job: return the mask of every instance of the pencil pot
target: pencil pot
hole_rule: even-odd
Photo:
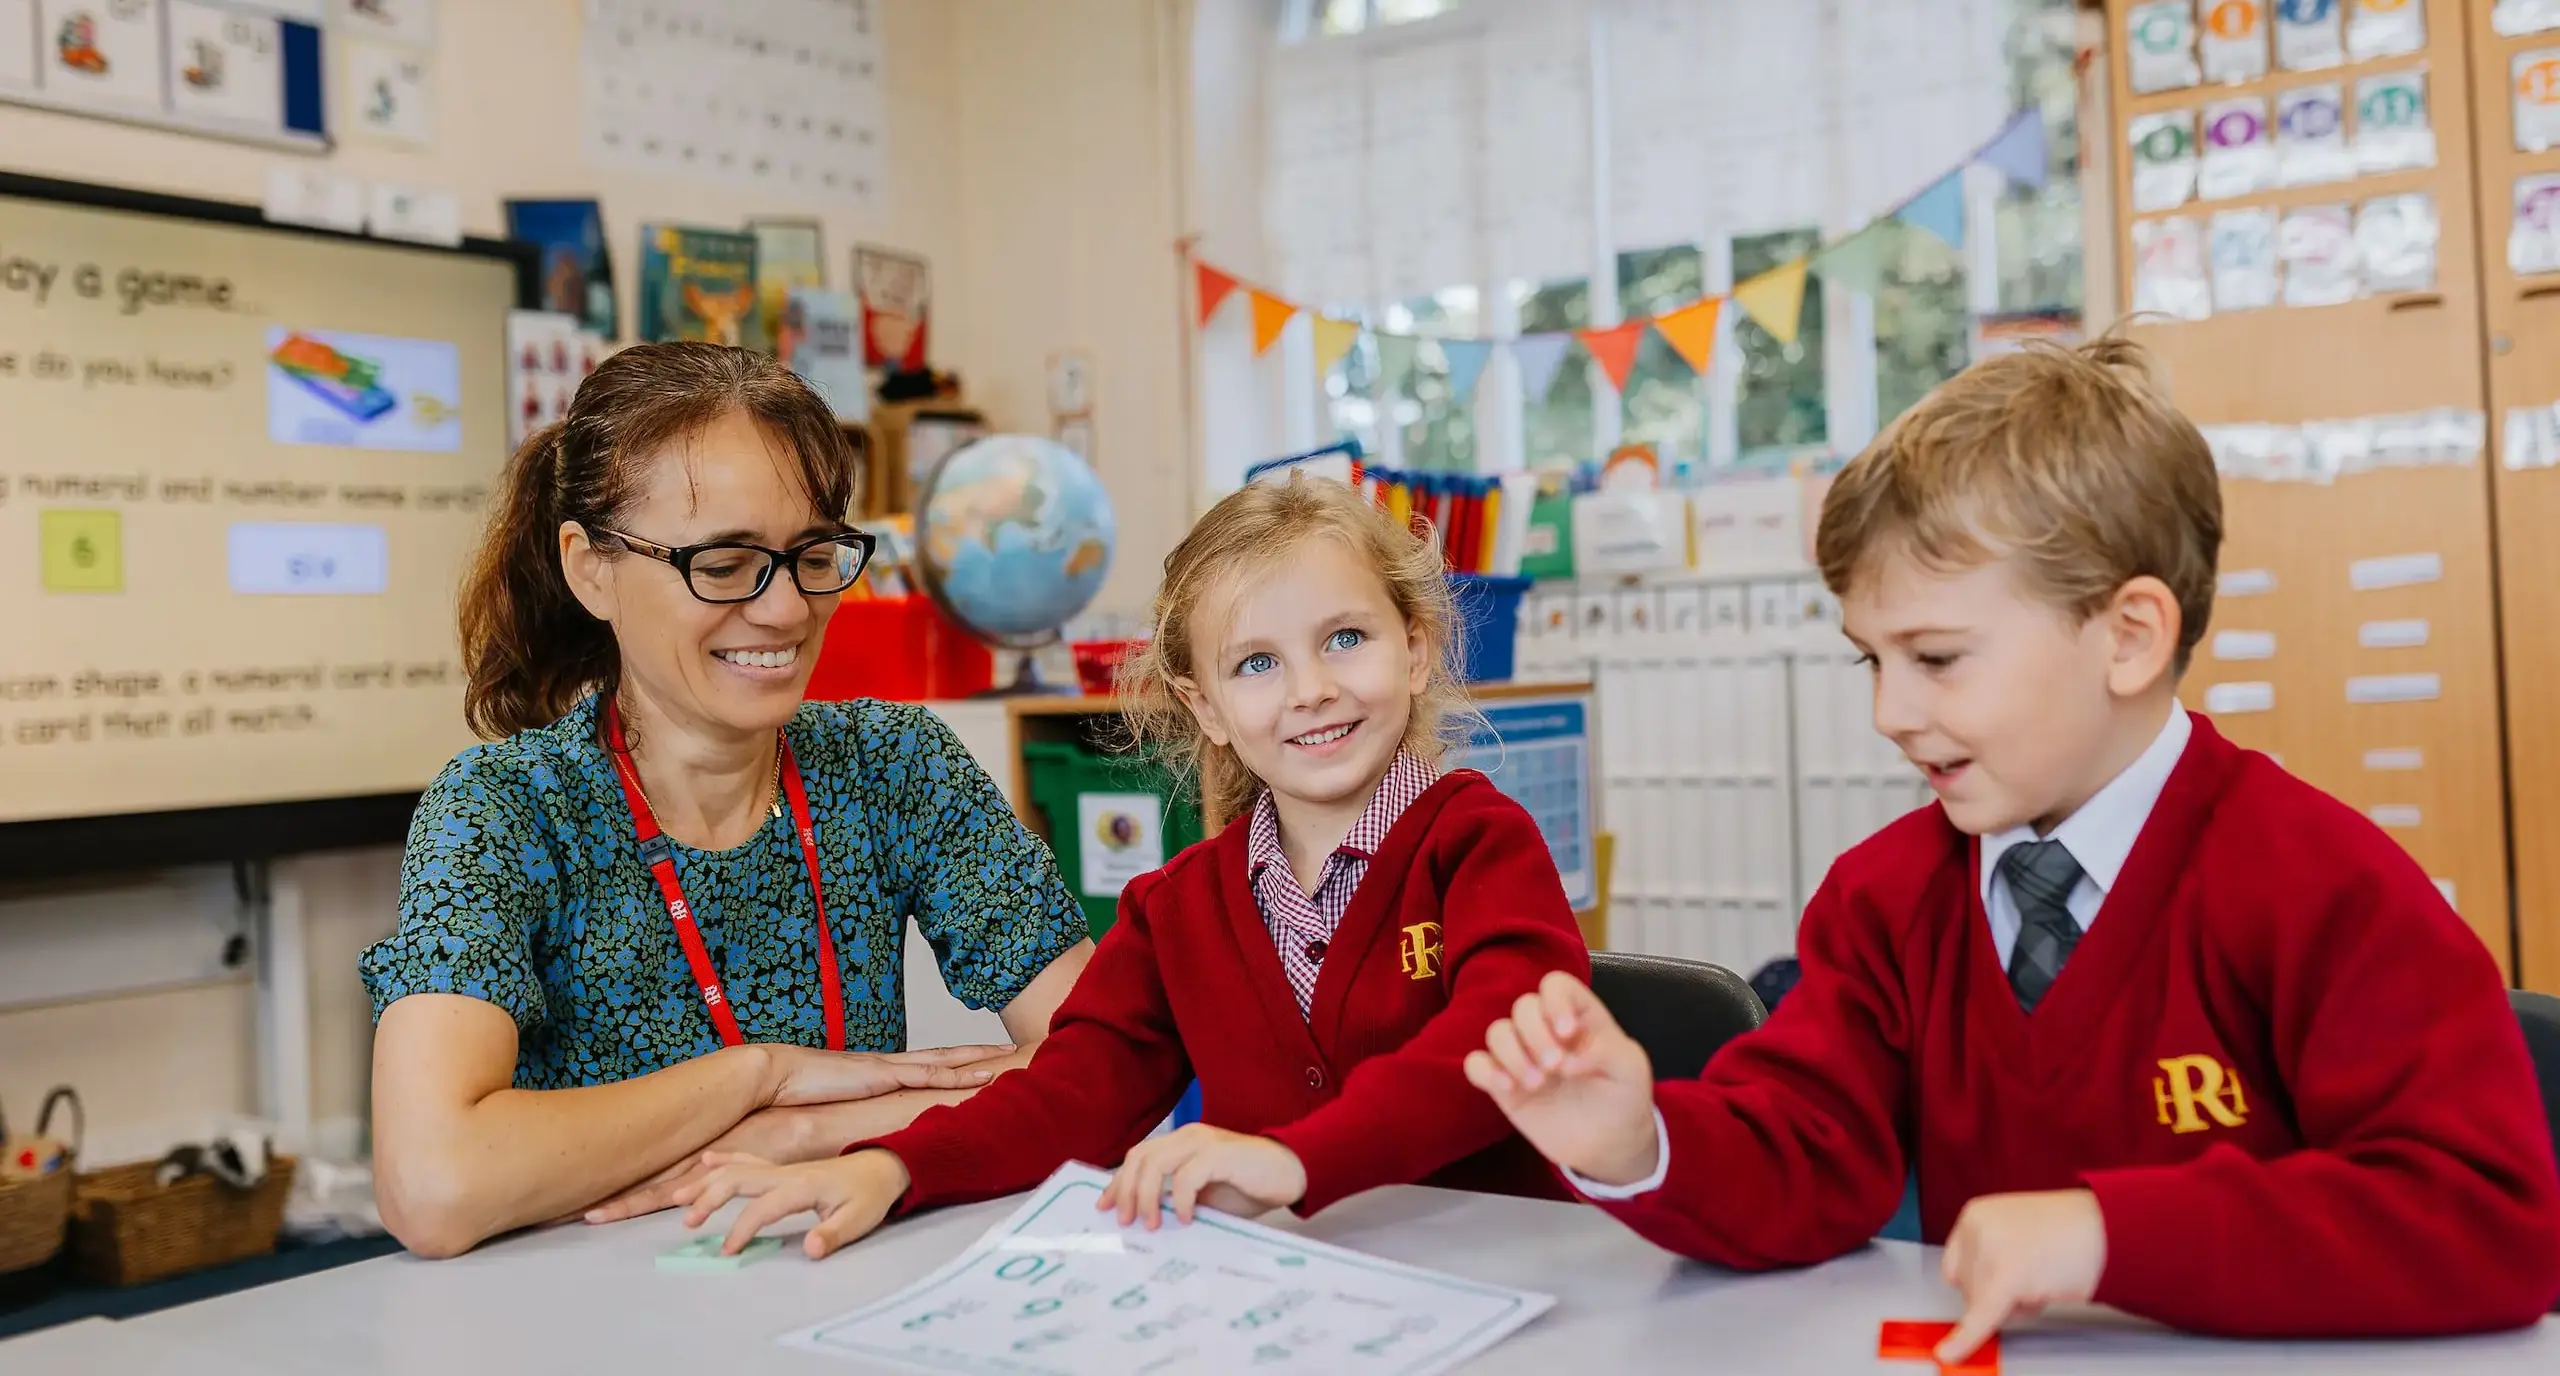
[[[27,1270],[51,1260],[63,1247],[72,1206],[76,1160],[84,1126],[78,1098],[70,1088],[56,1088],[43,1102],[32,1138],[12,1138],[0,1117],[0,1274]],[[69,1141],[51,1136],[54,1111],[67,1105],[73,1121]]]
[[[1464,682],[1475,683],[1506,681],[1514,676],[1520,605],[1533,580],[1526,577],[1453,573],[1447,576],[1458,620],[1458,670]]]

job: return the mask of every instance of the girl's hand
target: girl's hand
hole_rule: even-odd
[[[715,1159],[736,1156],[786,1164],[834,1153],[841,1141],[820,1142],[813,1128],[811,1108],[771,1108],[754,1112],[709,1145],[705,1151],[678,1161],[659,1174],[593,1206],[581,1215],[588,1224],[610,1223],[666,1209],[678,1203],[676,1191],[699,1182],[711,1172]]]
[[[742,1154],[709,1153],[704,1160],[712,1168],[704,1178],[676,1190],[676,1202],[687,1206],[685,1226],[699,1230],[719,1208],[736,1197],[753,1200],[733,1223],[722,1245],[723,1255],[735,1255],[766,1226],[801,1212],[817,1212],[819,1221],[804,1238],[804,1252],[814,1261],[870,1233],[905,1193],[911,1180],[902,1162],[890,1151],[871,1149],[848,1155],[782,1167]]]
[[[1612,1185],[1632,1184],[1652,1174],[1661,1150],[1654,1122],[1653,1077],[1645,1050],[1623,1032],[1594,993],[1571,975],[1558,971],[1547,974],[1537,991],[1521,996],[1509,1017],[1489,1026],[1485,1049],[1469,1053],[1463,1067],[1469,1081],[1492,1097],[1522,1136],[1548,1158],[1586,1178]]]
[[[968,1068],[974,1063],[1013,1052],[1013,1047],[985,1045],[959,1046],[888,1054],[831,1052],[793,1045],[768,1043],[757,1046],[768,1058],[762,1096],[766,1105],[775,1107],[861,1100],[903,1089],[972,1089],[992,1080],[992,1070]]]
[[[1116,1210],[1121,1226],[1141,1220],[1150,1231],[1160,1226],[1163,1193],[1170,1185],[1174,1214],[1181,1223],[1190,1224],[1198,1204],[1246,1216],[1293,1204],[1306,1195],[1307,1183],[1304,1166],[1294,1153],[1277,1141],[1195,1123],[1142,1143],[1130,1151],[1097,1202],[1097,1210]]]

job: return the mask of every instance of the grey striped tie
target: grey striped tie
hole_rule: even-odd
[[[2008,978],[2023,1010],[2032,1013],[2053,984],[2083,933],[2068,909],[2068,897],[2084,873],[2060,841],[2047,840],[2011,846],[2000,858],[1999,869],[2022,921],[2008,967]]]

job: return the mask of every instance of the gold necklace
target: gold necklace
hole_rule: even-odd
[[[770,817],[777,819],[782,816],[783,808],[781,793],[781,766],[784,742],[778,730],[770,790],[771,794]]]

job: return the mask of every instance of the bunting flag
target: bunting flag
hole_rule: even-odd
[[[1922,241],[1878,232],[1890,221],[1913,225],[1960,250],[1965,238],[1964,168],[1977,165],[1995,169],[2014,186],[2041,187],[2047,183],[2046,125],[2040,109],[2016,112],[1984,145],[1908,200],[1852,234],[1742,282],[1725,297],[1711,297],[1650,317],[1640,317],[1606,328],[1524,335],[1508,343],[1520,370],[1524,404],[1544,402],[1574,339],[1579,338],[1622,392],[1646,328],[1652,327],[1685,362],[1703,374],[1710,366],[1724,301],[1731,300],[1781,345],[1797,342],[1809,270],[1851,292],[1872,296],[1883,284],[1893,254],[1915,252]],[[1199,322],[1204,328],[1215,311],[1241,285],[1251,298],[1255,353],[1266,353],[1301,307],[1194,258]],[[1495,343],[1490,339],[1436,338],[1448,364],[1453,393],[1463,403],[1477,386]],[[1373,395],[1385,397],[1408,386],[1422,337],[1376,333],[1381,367]],[[1329,372],[1355,344],[1362,326],[1317,315],[1312,322],[1319,374]]]
[[[1196,281],[1199,324],[1204,327],[1217,309],[1238,284],[1238,279],[1203,262],[1195,262]]]
[[[1959,167],[1938,179],[1899,209],[1895,216],[1903,222],[1927,230],[1953,246],[1961,247],[1964,242],[1965,208],[1963,186],[1963,168]]]
[[[1319,378],[1325,377],[1354,345],[1362,328],[1357,322],[1340,320],[1318,315],[1312,323],[1316,373]]]
[[[1572,341],[1571,335],[1559,332],[1523,335],[1511,343],[1511,352],[1519,368],[1524,404],[1537,405],[1545,401]]]
[[[1599,362],[1614,388],[1623,391],[1647,322],[1640,318],[1609,327],[1582,330],[1574,332],[1595,360]]]
[[[1420,339],[1414,336],[1379,333],[1375,336],[1379,347],[1380,372],[1372,394],[1381,398],[1397,394],[1407,382],[1414,367]]]
[[[1783,346],[1797,340],[1809,258],[1800,257],[1738,284],[1732,292],[1732,298],[1749,316]]]
[[[1492,354],[1493,342],[1489,340],[1465,338],[1445,338],[1438,341],[1447,362],[1454,401],[1462,405],[1469,400]]]
[[[1711,297],[1654,318],[1652,322],[1655,329],[1678,355],[1696,372],[1703,375],[1708,371],[1713,352],[1722,303],[1722,299]]]
[[[1878,222],[1844,239],[1823,247],[1813,255],[1812,267],[1824,280],[1854,294],[1875,296],[1883,283],[1893,236],[1884,232],[1882,224]]]
[[[2047,153],[2045,123],[2041,109],[2032,107],[2018,114],[1971,161],[1997,169],[2013,185],[2041,189],[2047,182]]]
[[[1267,352],[1299,309],[1295,304],[1256,288],[1248,287],[1252,312],[1254,351],[1257,355]]]

